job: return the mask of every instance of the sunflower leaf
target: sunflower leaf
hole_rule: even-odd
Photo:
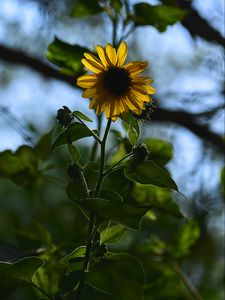
[[[124,203],[117,203],[111,200],[100,198],[96,198],[76,199],[71,199],[82,208],[93,213],[98,216],[110,220],[112,220],[132,229],[139,229],[139,225],[142,218],[145,214],[152,206],[140,206],[132,205]]]
[[[141,161],[134,159],[129,159],[124,165],[124,173],[127,178],[142,184],[151,184],[159,187],[170,188],[176,190],[178,190],[176,183],[171,178],[167,172],[162,169],[152,161],[150,160]]]
[[[87,276],[87,280],[89,284],[98,289],[105,292],[110,295],[113,295],[112,299],[123,300],[133,300],[142,299],[145,280],[145,275],[142,266],[138,260],[133,256],[129,254],[123,253],[113,254],[115,253],[107,253],[104,259],[94,264],[90,270]]]
[[[66,144],[67,144],[69,140],[71,142],[87,137],[92,136],[97,131],[93,131],[86,126],[82,124],[76,122],[72,124],[71,124],[65,129],[59,133],[52,145],[50,150],[51,152],[57,147],[61,145]]]
[[[0,291],[0,299],[4,299],[4,297],[8,296],[17,286],[23,282],[24,283],[32,283],[32,278],[35,273],[39,267],[41,267],[44,263],[44,262],[41,258],[37,257],[27,257],[19,260],[13,263],[4,262],[0,262],[0,278],[1,282]]]
[[[88,52],[90,51],[86,48],[82,47],[78,45],[72,45],[62,41],[56,37],[54,41],[48,46],[48,49],[46,55],[48,60],[52,63],[56,65],[60,68],[60,72],[65,74],[74,76],[74,74],[82,74],[84,69],[83,65],[81,62],[82,57],[83,59],[83,54],[84,52]]]
[[[90,118],[81,112],[79,111],[73,111],[73,113],[72,114],[76,117],[80,118],[88,122],[93,122]]]
[[[123,236],[124,236],[127,231],[127,228],[119,224],[120,225],[115,225],[108,228],[107,228],[101,232],[100,239],[101,244],[108,243],[116,243],[120,241]]]
[[[97,0],[77,0],[75,4],[72,9],[70,16],[73,17],[83,17],[91,15],[97,14],[103,11],[101,7],[99,5]]]
[[[158,139],[146,139],[148,140],[144,140],[144,145],[145,143],[148,148],[148,149],[150,152],[150,157],[152,161],[153,161],[160,166],[163,166],[171,160],[173,156],[173,145],[165,141]]]
[[[179,21],[183,20],[189,11],[187,10],[182,9],[178,7],[166,5],[156,5],[154,6],[147,3],[142,2],[135,5],[134,4],[135,20],[135,25],[138,26],[151,25],[157,28],[161,32],[165,31],[168,25],[172,25]]]
[[[79,151],[75,145],[71,143],[68,143],[68,147],[71,157],[72,158],[74,162],[78,162],[80,160],[81,156]]]

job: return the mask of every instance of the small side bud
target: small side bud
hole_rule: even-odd
[[[67,168],[67,173],[70,178],[74,180],[78,180],[81,179],[81,171],[79,165],[74,163],[72,163],[68,165]]]
[[[143,161],[147,159],[149,155],[149,152],[147,146],[143,143],[141,143],[134,147],[133,148],[132,152],[135,158],[139,160]]]
[[[57,111],[57,115],[56,118],[60,125],[65,126],[63,127],[67,127],[70,124],[73,119],[73,116],[71,115],[71,111],[67,106],[63,106],[63,108],[62,108]]]

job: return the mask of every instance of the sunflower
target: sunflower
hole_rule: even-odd
[[[99,58],[90,53],[84,53],[85,58],[81,60],[85,67],[95,73],[93,74],[83,75],[77,79],[77,84],[78,86],[86,89],[82,96],[91,99],[89,107],[95,110],[97,115],[104,111],[106,118],[114,120],[115,121],[123,112],[131,111],[139,116],[146,106],[145,104],[151,102],[151,97],[148,95],[155,94],[155,89],[149,85],[153,82],[150,78],[138,75],[144,71],[148,64],[147,62],[136,61],[124,64],[127,56],[128,50],[126,42],[122,42],[119,46],[117,51],[109,42],[104,49],[99,45],[96,46],[96,50]]]

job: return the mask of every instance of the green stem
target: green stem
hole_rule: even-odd
[[[93,161],[95,160],[97,150],[98,142],[99,141],[95,140],[92,150],[90,160]],[[98,130],[100,136],[102,121],[102,114],[98,116],[97,115],[98,126]]]
[[[103,175],[104,177],[111,173],[111,172],[115,171],[115,167],[117,166],[124,160],[132,155],[132,153],[129,153],[126,155],[117,162],[107,170],[103,173]]]
[[[110,129],[111,123],[111,119],[109,119],[107,124],[105,132],[101,145],[101,160],[100,164],[99,175],[95,190],[94,197],[98,197],[100,192],[101,187],[104,176],[105,160],[105,149],[107,137]]]
[[[116,16],[112,18],[112,26],[113,24],[112,33],[112,41],[113,47],[116,47],[117,45],[117,33],[116,35],[117,31],[117,23],[118,19],[117,21],[118,17],[116,13]]]
[[[84,262],[83,267],[83,271],[82,276],[80,280],[78,288],[77,293],[76,299],[79,300],[81,299],[82,292],[84,287],[86,276],[87,271],[88,273],[89,264],[91,249],[93,235],[92,235],[95,219],[94,215],[92,214],[91,213],[89,221],[88,238],[86,244],[86,250]]]
[[[97,231],[98,225],[94,230],[95,218],[95,217],[92,213],[90,216],[88,233],[88,237],[86,245],[86,250],[84,262],[83,267],[83,271],[82,276],[79,283],[76,299],[79,300],[81,299],[82,292],[84,287],[86,276],[87,271],[88,273],[92,243],[92,242]],[[104,176],[103,176],[105,164],[105,149],[107,137],[110,129],[111,121],[112,120],[108,120],[108,121],[103,139],[101,143],[101,159],[100,166],[99,175],[95,190],[94,197],[98,197],[100,192],[103,179]]]
[[[173,260],[172,262],[172,266],[175,271],[182,280],[190,292],[193,296],[193,299],[198,300],[204,300],[203,298],[197,289],[186,275],[180,267],[177,262],[178,261]]]

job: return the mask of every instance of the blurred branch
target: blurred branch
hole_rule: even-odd
[[[78,75],[73,77],[67,75],[61,74],[55,69],[49,65],[36,58],[30,56],[19,50],[15,50],[6,46],[2,45],[0,45],[0,59],[10,63],[24,65],[40,73],[45,77],[50,77],[61,80],[65,81],[70,84],[74,86],[76,79]]]
[[[172,261],[172,266],[173,268],[177,274],[181,279],[192,295],[194,300],[204,300],[203,298],[197,289],[193,284],[191,281],[183,271],[178,264],[177,261]]]
[[[220,150],[224,151],[224,146],[225,146],[223,138],[219,135],[211,131],[210,130],[207,125],[203,125],[198,123],[197,119],[195,114],[189,113],[182,111],[174,111],[168,110],[161,108],[158,107],[154,112],[152,116],[152,121],[159,121],[172,122],[180,125],[188,129],[199,137],[204,140],[212,143],[217,146]]]
[[[225,38],[215,29],[203,18],[200,15],[196,10],[192,9],[191,9],[190,13],[187,15],[185,19],[181,22],[187,29],[193,37],[199,36],[204,39],[210,42],[214,41],[221,45],[223,47],[225,47]]]
[[[158,107],[155,111],[152,117],[152,121],[163,121],[172,122],[180,125],[188,129],[194,133],[202,139],[211,143],[217,146],[220,150],[224,151],[224,143],[222,137],[212,132],[206,125],[202,125],[197,122],[197,117],[193,114],[181,111],[172,111],[164,109]],[[51,78],[58,79],[67,83],[76,88],[75,82],[78,75],[74,76],[74,77],[61,74],[50,66],[43,62],[38,59],[29,56],[17,50],[13,50],[4,46],[0,45],[0,59],[10,63],[21,64],[31,68],[47,78]]]

